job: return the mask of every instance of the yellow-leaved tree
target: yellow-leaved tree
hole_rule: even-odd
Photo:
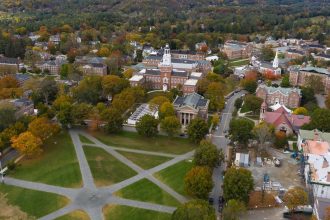
[[[33,135],[39,138],[43,141],[47,140],[47,139],[56,134],[60,131],[60,129],[59,125],[52,123],[48,118],[44,117],[40,117],[35,119],[29,124],[28,129]]]
[[[12,145],[13,148],[17,149],[20,153],[25,154],[26,154],[27,157],[31,157],[40,154],[42,151],[41,147],[42,143],[42,140],[38,137],[37,137],[30,132],[28,131],[22,133],[18,136],[14,137],[11,139]]]

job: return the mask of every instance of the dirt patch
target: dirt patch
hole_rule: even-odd
[[[291,158],[290,159],[290,155],[277,152],[275,156],[272,152],[271,154],[281,160],[281,166],[279,167],[275,167],[271,165],[266,165],[262,167],[260,167],[252,166],[248,168],[252,172],[254,179],[256,188],[257,187],[261,187],[263,183],[264,174],[268,174],[272,182],[279,182],[282,186],[283,187],[287,189],[292,187],[295,186],[299,186],[304,187],[304,184],[302,179],[299,175],[300,164]]]
[[[19,207],[8,204],[8,201],[4,194],[1,194],[0,192],[0,205],[1,209],[0,216],[0,220],[31,220],[36,218],[31,217],[26,213],[22,211],[21,211]]]
[[[249,198],[248,208],[250,209],[261,208],[267,208],[274,207],[277,205],[276,201],[274,197],[275,196],[273,193],[267,192],[262,193],[261,191],[254,191],[250,193]]]
[[[104,157],[100,156],[97,156],[95,159],[95,161],[99,162],[104,160]]]

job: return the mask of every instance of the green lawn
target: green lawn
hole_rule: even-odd
[[[117,160],[116,158],[109,154],[104,150],[100,148],[97,148],[84,146],[84,151],[92,173],[94,178],[95,184],[98,186],[105,186],[120,182],[133,176],[137,174],[136,172],[126,165]]]
[[[55,219],[57,220],[88,220],[90,219],[88,215],[83,211],[79,210],[75,210],[77,211],[74,211],[70,213],[65,215],[58,218]]]
[[[159,172],[155,174],[154,175],[160,180],[182,195],[186,195],[184,188],[184,178],[186,174],[192,167],[193,166],[192,162],[184,161],[182,161]]]
[[[145,202],[149,202],[159,204],[171,206],[177,206],[181,204],[174,198],[171,195],[164,191],[158,186],[153,183],[147,179],[143,179],[139,181],[122,189],[115,194],[118,195],[118,196],[129,199],[141,201]]]
[[[173,158],[158,156],[150,155],[140,154],[122,151],[117,151],[121,154],[130,160],[137,165],[144,169],[149,169],[161,164]]]
[[[158,136],[151,138],[142,137],[136,133],[132,132],[126,132],[124,131],[118,134],[107,134],[100,132],[96,132],[90,133],[95,137],[104,143],[111,146],[122,147],[142,150],[151,151],[170,153],[177,154],[182,154],[192,150],[197,146],[189,142],[188,139],[178,138],[170,138],[166,136]]]
[[[238,60],[230,61],[228,66],[230,67],[234,67],[246,65],[250,63],[250,60],[248,59],[241,59],[243,60]]]
[[[79,135],[80,140],[83,144],[84,143],[94,144],[94,142],[93,142],[86,137],[82,135]]]
[[[20,162],[17,168],[10,176],[21,179],[32,181],[40,182],[53,185],[68,187],[81,187],[82,183],[82,180],[78,162],[77,160],[75,151],[70,136],[67,131],[63,131],[58,135],[50,139],[44,144],[44,148],[43,153],[39,156],[35,158],[31,159],[25,159]]]
[[[107,205],[103,210],[105,217],[105,219],[110,220],[127,220],[125,219],[134,220],[170,220],[171,218],[171,214],[158,212],[150,210],[141,209],[132,207],[115,205]]]
[[[17,206],[24,212],[31,216],[38,218],[44,216],[61,208],[68,204],[69,200],[65,197],[58,195],[50,193],[26,189],[18,187],[1,184],[0,187],[0,192],[6,195],[9,204],[12,205]]]

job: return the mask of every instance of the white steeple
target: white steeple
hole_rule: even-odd
[[[276,50],[276,54],[274,59],[273,62],[273,68],[278,68],[279,66],[278,52],[278,50]]]
[[[170,44],[166,44],[165,49],[164,47],[164,52],[163,59],[161,63],[162,66],[171,66],[171,57],[169,45]]]

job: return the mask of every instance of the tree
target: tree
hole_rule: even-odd
[[[126,69],[123,73],[123,75],[125,79],[129,79],[133,76],[134,70],[135,69],[130,68],[128,69]]]
[[[217,150],[216,146],[210,142],[205,140],[202,140],[200,144],[196,150],[195,149],[194,158],[194,164],[198,166],[207,166],[212,169],[220,162],[220,154],[219,150]]]
[[[165,102],[160,106],[159,113],[159,117],[162,119],[166,117],[173,116],[175,115],[175,110],[173,104],[169,102]]]
[[[220,116],[216,113],[215,112],[212,116],[211,123],[212,121],[213,126],[215,126],[219,123],[220,119]]]
[[[247,203],[249,198],[249,193],[253,190],[254,184],[252,175],[251,171],[248,170],[244,168],[238,168],[232,167],[227,170],[225,175],[224,178],[223,191],[224,199],[227,201],[233,199]]]
[[[180,127],[181,129],[181,124],[179,120],[176,116],[167,116],[169,117],[165,117],[161,122],[161,129],[165,131],[168,135],[169,136],[173,136],[175,134],[179,133]]]
[[[261,105],[263,101],[263,99],[256,96],[252,95],[249,94],[244,97],[244,105],[248,110],[253,112],[254,114],[258,114],[260,111]]]
[[[42,140],[38,137],[34,136],[31,132],[27,131],[22,133],[17,137],[13,137],[11,140],[13,149],[14,148],[17,149],[20,153],[25,154],[29,157],[34,156],[35,156],[41,153],[42,149],[41,150]]]
[[[274,59],[275,55],[275,54],[272,48],[270,47],[263,47],[261,50],[261,59],[265,61],[272,61]]]
[[[72,112],[72,104],[68,102],[65,102],[62,104],[61,105],[56,117],[57,117],[58,121],[63,125],[61,126],[68,126],[73,123]]]
[[[245,212],[246,212],[246,208],[244,203],[238,200],[232,199],[230,200],[229,200],[223,210],[223,219],[226,220],[239,220],[241,215]]]
[[[112,108],[109,109],[106,109],[102,114],[102,119],[103,117],[106,122],[106,124],[104,128],[107,133],[116,133],[122,130],[122,128],[124,120],[121,113],[116,109]]]
[[[254,136],[257,138],[259,145],[260,148],[263,149],[266,142],[268,141],[272,141],[273,139],[274,127],[267,124],[268,123],[263,122],[254,127],[253,132]]]
[[[241,108],[243,103],[243,99],[242,98],[238,98],[237,100],[236,98],[234,105],[237,110]]]
[[[208,126],[206,122],[202,119],[197,117],[197,118],[194,119],[190,121],[190,123],[188,126],[188,130],[187,132],[190,140],[196,143],[199,143],[205,136],[208,132]]]
[[[307,194],[303,188],[299,187],[295,187],[290,189],[285,193],[283,200],[290,211],[294,211],[297,207],[303,205],[307,205],[308,203],[308,198]]]
[[[166,102],[170,102],[170,100],[165,96],[156,96],[149,101],[149,104],[154,105],[158,105],[156,106],[161,107],[163,103],[164,104]]]
[[[289,75],[287,74],[283,76],[280,86],[286,88],[290,87],[291,85],[290,86]]]
[[[74,103],[71,107],[71,115],[72,123],[77,124],[83,124],[84,120],[88,119],[93,107],[92,105],[85,103]]]
[[[310,129],[314,129],[316,128],[324,132],[330,132],[330,109],[324,109],[318,108],[320,109],[316,109],[311,115],[311,118]]]
[[[102,78],[98,76],[87,76],[89,77],[85,77],[82,81],[81,80],[77,87],[73,88],[72,93],[73,91],[73,97],[79,102],[84,102],[92,104],[94,104],[98,103],[102,96],[102,86],[101,82]]]
[[[247,91],[252,94],[255,93],[256,90],[258,85],[257,84],[256,80],[253,80],[243,79],[241,82],[242,87]]]
[[[232,141],[237,141],[241,144],[247,144],[248,140],[253,137],[252,130],[254,126],[254,124],[251,120],[243,118],[239,118],[235,119],[235,118],[231,120],[230,125],[229,133]]]
[[[275,141],[274,143],[275,147],[280,148],[282,148],[288,145],[288,141],[287,137],[285,133],[281,131],[277,131],[275,134]]]
[[[212,173],[211,169],[208,167],[196,166],[191,169],[186,175],[184,179],[185,189],[188,195],[189,195],[195,198],[203,199],[207,199],[209,192],[213,189]]]
[[[179,206],[174,212],[171,219],[174,220],[215,220],[216,218],[215,209],[211,206],[206,201],[197,199],[194,199],[184,204]]]
[[[98,56],[102,57],[106,57],[110,55],[110,50],[106,47],[101,47],[97,53]]]
[[[33,91],[32,98],[35,103],[35,104],[41,102],[45,103],[47,105],[53,102],[56,98],[56,96],[58,92],[58,88],[57,84],[54,79],[46,77],[41,81],[38,83],[37,88]]]
[[[313,89],[308,87],[304,87],[301,89],[302,95],[302,103],[300,104],[305,105],[310,102],[316,102],[315,94]]]
[[[11,142],[11,138],[18,135],[26,130],[26,129],[25,125],[21,122],[16,122],[16,123],[7,128],[0,133],[0,151],[6,148],[7,147],[9,147]]]
[[[29,124],[28,129],[28,131],[31,132],[34,136],[39,138],[43,141],[47,140],[49,138],[60,131],[60,127],[56,124],[52,123],[48,118],[42,117],[40,117],[35,119]]]
[[[313,75],[309,75],[311,76],[306,77],[305,82],[306,86],[312,89],[313,90],[315,94],[319,94],[323,92],[324,92],[324,84],[321,76]]]
[[[205,97],[210,100],[210,102],[209,106],[210,110],[219,111],[223,109],[225,104],[223,92],[224,90],[224,88],[221,83],[217,82],[211,82],[208,86],[206,91],[205,93]]]
[[[1,131],[10,126],[10,125],[15,123],[16,119],[15,113],[16,111],[14,107],[11,104],[7,103],[4,103],[0,104],[0,122],[1,120],[0,127],[0,131]]]
[[[158,132],[158,120],[153,117],[154,116],[148,115],[144,115],[144,116],[140,118],[136,125],[136,129],[138,133],[139,134],[146,137],[150,137],[155,136]]]
[[[300,107],[296,108],[293,112],[293,114],[298,115],[308,115],[308,110],[306,108],[302,107]]]
[[[103,94],[107,96],[114,96],[115,94],[119,94],[121,91],[129,86],[129,81],[118,76],[114,75],[107,75],[102,78],[102,84]]]

